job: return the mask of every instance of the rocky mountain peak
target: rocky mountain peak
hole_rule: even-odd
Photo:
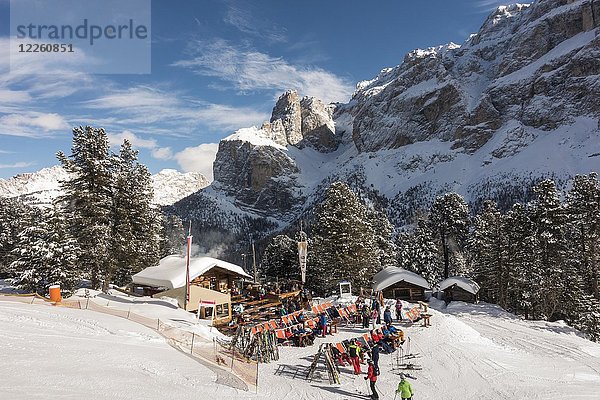
[[[278,121],[280,121],[284,129],[286,140],[288,144],[295,145],[303,139],[301,130],[302,118],[302,112],[300,102],[300,98],[298,94],[295,90],[289,90],[281,95],[273,109],[270,121],[272,125]]]
[[[595,119],[599,116],[594,86],[589,81],[597,82],[599,64],[597,59],[600,48],[597,29],[600,24],[600,1],[580,0],[540,0],[531,5],[519,4],[500,7],[489,16],[477,34],[470,37],[462,47],[453,44],[408,52],[402,64],[392,68],[384,69],[375,79],[359,84],[349,111],[353,117],[352,136],[357,148],[365,152],[397,148],[414,143],[436,139],[453,143],[453,148],[471,153],[483,146],[500,128],[510,121],[517,121],[522,128],[529,127],[549,130],[572,122],[574,116],[589,112]]]

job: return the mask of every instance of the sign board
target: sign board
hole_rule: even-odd
[[[306,277],[307,262],[307,258],[308,242],[304,241],[300,241],[302,242],[298,242],[298,247],[299,261],[301,273],[301,280],[304,285]]]

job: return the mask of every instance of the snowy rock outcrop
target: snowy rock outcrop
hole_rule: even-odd
[[[289,154],[288,148],[302,149],[308,147],[324,153],[335,151],[340,142],[336,135],[333,117],[334,106],[324,104],[321,100],[311,97],[300,97],[296,91],[288,91],[280,96],[273,110],[270,122],[264,122],[260,129],[255,127],[240,129],[220,142],[213,168],[215,180],[215,187],[227,194],[234,197],[244,206],[254,209],[284,213],[298,205],[302,200],[297,193],[299,186],[295,176],[302,172],[296,162]]]
[[[219,147],[213,167],[215,186],[221,189],[227,194],[233,196],[247,206],[264,210],[270,210],[274,212],[290,208],[294,202],[292,190],[295,185],[290,176],[299,172],[297,165],[287,154],[287,149],[270,138],[267,129],[245,128],[224,139],[219,143]]]
[[[170,205],[183,198],[188,196],[209,185],[210,183],[204,175],[198,172],[191,172],[183,173],[173,169],[164,169],[152,176],[152,183],[154,191],[154,203],[162,206],[166,205]]]
[[[37,172],[20,174],[8,179],[0,179],[0,196],[9,198],[18,197],[22,199],[28,204],[32,205],[47,206],[62,193],[60,187],[60,181],[70,179],[68,174],[61,166],[52,166],[54,167],[44,168]]]
[[[406,55],[402,64],[394,68],[384,70],[373,80],[360,83],[353,97],[355,104],[348,108],[354,117],[353,138],[358,149],[362,151],[374,151],[399,148],[408,144],[435,139],[453,142],[453,147],[472,152],[482,147],[501,126],[512,120],[518,121],[521,125],[548,131],[572,122],[574,117],[584,115],[599,116],[600,39],[596,29],[600,24],[600,1],[541,0],[531,5],[502,6],[489,16],[478,33],[470,37],[463,46],[452,44],[424,50],[416,50]]]
[[[271,118],[270,120],[271,124],[282,126],[285,133],[286,144],[290,144],[295,145],[303,139],[302,132],[302,113],[299,96],[296,91],[287,91],[279,98],[273,109]],[[282,142],[281,138],[277,138],[278,143]]]

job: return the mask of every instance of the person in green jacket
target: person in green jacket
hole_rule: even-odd
[[[414,392],[410,384],[404,375],[405,374],[401,374],[401,380],[396,391],[397,394],[398,392],[403,400],[411,400]]]

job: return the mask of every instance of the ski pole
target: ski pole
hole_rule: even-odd
[[[396,400],[398,392],[396,391],[395,393],[394,400]]]

